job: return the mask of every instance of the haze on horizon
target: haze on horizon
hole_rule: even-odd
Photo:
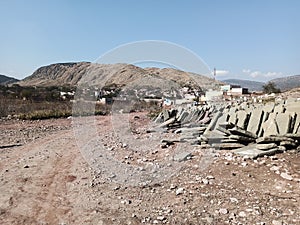
[[[14,77],[21,79],[32,74],[38,67],[59,62],[95,61],[99,56],[120,45],[135,41],[148,40],[159,40],[172,42],[188,48],[197,54],[212,69],[217,67],[217,79],[233,78],[264,81],[278,77],[300,74],[299,54],[300,46],[300,15],[297,11],[300,7],[300,2],[296,0],[281,1],[277,0],[251,1],[247,2],[234,0],[222,1],[202,1],[190,0],[183,2],[178,0],[157,2],[132,0],[124,1],[74,1],[68,0],[60,1],[56,0],[48,1],[28,0],[30,1],[13,0],[0,2],[1,13],[0,22],[1,33],[0,38],[0,74]]]

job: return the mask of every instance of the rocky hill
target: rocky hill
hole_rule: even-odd
[[[27,86],[53,86],[87,84],[90,86],[96,86],[100,87],[116,85],[117,86],[154,86],[156,87],[174,85],[195,87],[199,86],[204,90],[215,87],[216,85],[221,83],[205,76],[186,72],[169,68],[160,69],[156,68],[145,68],[145,69],[129,64],[98,64],[86,62],[80,62],[76,63],[60,63],[44,66],[38,69],[30,76],[19,82],[20,85]]]
[[[59,63],[41,67],[36,70],[32,75],[27,77],[19,82],[20,85],[25,86],[45,86],[70,85],[76,85],[77,83],[82,77],[86,72],[88,67],[90,66],[90,63],[86,62],[81,62],[79,63]]]
[[[282,90],[280,91],[284,91],[299,87],[300,87],[300,75],[293,75],[295,76],[291,76],[279,78],[271,80],[270,81],[274,83],[275,83],[276,86]]]
[[[20,81],[14,78],[3,75],[0,75],[0,85],[5,85],[17,82],[18,81]]]

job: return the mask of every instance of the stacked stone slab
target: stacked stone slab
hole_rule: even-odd
[[[291,149],[299,148],[300,138],[300,101],[290,101],[278,103],[259,104],[253,105],[242,104],[233,106],[226,105],[220,106],[184,107],[164,111],[157,117],[155,121],[161,124],[158,126],[169,129],[177,129],[176,133],[181,134],[179,141],[189,142],[195,144],[212,147],[216,149],[225,150],[236,150],[236,154],[247,155],[253,158],[258,156],[267,155]],[[180,127],[186,127],[183,131]]]

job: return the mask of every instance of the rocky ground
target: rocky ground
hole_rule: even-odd
[[[71,119],[58,119],[56,120],[30,121],[2,120],[0,124],[0,224],[274,224],[300,224],[300,152],[292,150],[273,156],[268,156],[254,160],[248,159],[235,155],[230,151],[216,151],[189,145],[193,153],[187,157],[178,158],[178,162],[167,164],[175,173],[152,182],[130,183],[130,175],[128,181],[115,179],[101,170],[101,156],[91,159],[78,145],[78,137],[73,129],[75,122]],[[126,169],[129,166],[137,167],[147,171],[147,165],[157,165],[172,156],[180,147],[189,148],[182,143],[166,146],[159,143],[162,138],[176,138],[174,133],[150,132],[148,127],[150,123],[146,113],[136,113],[129,116],[129,124],[131,139],[120,139],[120,135],[127,135],[116,131],[116,126],[111,121],[111,116],[97,116],[93,122],[83,119],[80,123],[96,127],[98,136],[101,143],[114,159]],[[143,145],[135,145],[135,143],[146,143]],[[137,148],[143,148],[142,152]],[[116,168],[111,167],[112,172]]]

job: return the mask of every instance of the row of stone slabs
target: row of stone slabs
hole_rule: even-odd
[[[259,137],[273,135],[283,135],[287,133],[300,133],[300,103],[299,101],[287,104],[288,105],[271,103],[264,105],[248,105],[245,107],[237,106],[229,109],[225,109],[222,116],[218,119],[218,123],[223,123],[227,122],[231,123],[252,133],[257,135]]]
[[[156,122],[162,122],[160,126],[163,127],[167,126],[174,127],[177,125],[189,123],[193,125],[198,124],[201,128],[195,136],[195,132],[190,136],[182,136],[181,141],[187,139],[193,143],[197,142],[203,145],[209,145],[217,149],[222,149],[229,150],[236,149],[236,153],[242,155],[247,155],[252,158],[284,151],[291,148],[299,148],[300,124],[300,102],[293,101],[286,104],[277,104],[271,103],[264,105],[248,105],[244,103],[230,108],[221,107],[218,109],[212,106],[196,107],[165,110],[157,117]],[[191,132],[186,127],[186,132]],[[257,137],[264,137],[263,140]]]

